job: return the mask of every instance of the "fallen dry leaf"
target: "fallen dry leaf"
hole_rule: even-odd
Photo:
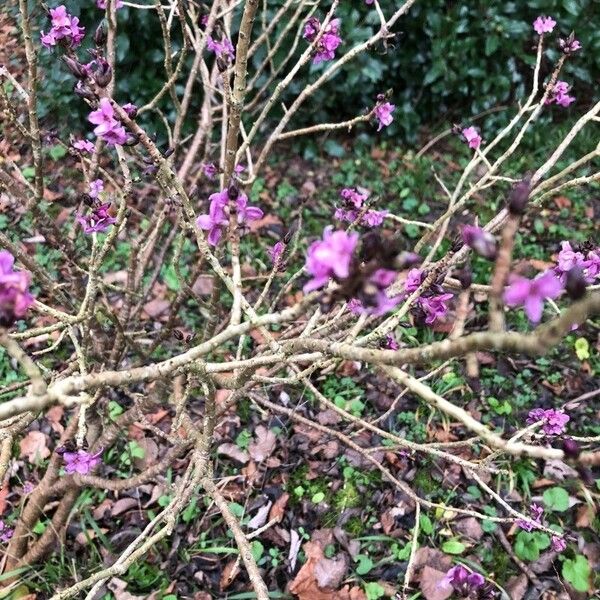
[[[54,431],[60,435],[64,432],[64,427],[60,422],[64,414],[64,406],[56,405],[48,410],[45,416],[49,423],[53,431]]]
[[[247,527],[251,529],[257,529],[263,526],[267,522],[267,518],[272,505],[270,501],[260,508],[255,516],[247,523]]]
[[[348,557],[344,554],[340,554],[330,559],[326,558],[322,558],[316,563],[314,571],[315,576],[318,586],[322,588],[336,588],[341,584],[347,573],[349,565]]]
[[[510,596],[511,600],[522,600],[524,597],[528,587],[528,580],[526,574],[520,574],[520,575],[511,577],[506,585],[506,589]]]
[[[246,464],[250,459],[248,452],[239,448],[237,445],[230,443],[222,443],[217,449],[217,453],[228,457],[233,459],[242,464]]]
[[[21,458],[27,458],[28,461],[33,464],[50,456],[50,451],[46,445],[47,441],[46,435],[39,431],[34,431],[27,432],[27,435],[19,442]]]
[[[290,495],[286,493],[284,493],[276,500],[272,507],[270,511],[269,520],[273,520],[276,519],[280,522],[283,518],[285,511]]]
[[[229,561],[225,566],[222,571],[219,585],[222,592],[228,588],[233,582],[239,573],[240,571],[240,562],[239,558],[234,560]]]
[[[421,572],[420,581],[420,589],[424,596],[425,600],[446,600],[452,596],[453,592],[453,588],[449,585],[445,585],[442,583],[446,575],[445,571],[443,572],[426,565]]]
[[[271,430],[262,425],[258,425],[255,432],[256,439],[249,444],[248,451],[252,459],[259,462],[270,456],[275,447],[276,441],[276,436]]]

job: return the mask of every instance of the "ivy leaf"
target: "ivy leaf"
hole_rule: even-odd
[[[462,553],[467,548],[464,544],[459,541],[455,539],[452,539],[447,541],[442,544],[442,551],[448,554],[458,555]]]
[[[368,556],[364,555],[357,555],[355,560],[359,563],[358,564],[355,570],[358,575],[364,575],[368,573],[373,568],[374,564],[372,560]]]
[[[543,499],[547,508],[558,512],[565,512],[569,507],[569,496],[566,490],[560,487],[554,487],[546,490],[543,494]]]
[[[589,563],[584,555],[577,555],[572,559],[568,559],[564,561],[562,568],[562,575],[577,591],[586,592],[589,590],[589,581],[591,572]]]

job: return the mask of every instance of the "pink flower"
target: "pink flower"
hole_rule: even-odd
[[[237,175],[241,175],[246,169],[246,167],[242,164],[236,164],[234,168],[234,173]]]
[[[386,348],[393,350],[398,350],[400,347],[398,343],[393,334],[388,334],[387,333],[385,342]]]
[[[447,302],[454,297],[452,293],[445,293],[437,296],[421,297],[418,300],[418,304],[425,313],[426,317],[425,322],[427,324],[432,324],[439,319],[444,317],[448,311]]]
[[[584,259],[584,255],[580,252],[576,252],[573,250],[569,241],[563,241],[561,244],[561,250],[558,255],[558,268],[561,272],[566,273],[576,266],[583,267]]]
[[[237,218],[238,224],[243,224],[249,221],[253,221],[261,219],[264,214],[260,208],[248,205],[248,197],[244,194],[240,194],[236,200]]]
[[[4,523],[4,521],[0,518],[0,542],[6,543],[12,538],[13,534],[13,529]]]
[[[314,241],[309,247],[307,252],[306,269],[312,278],[303,288],[305,293],[309,292],[324,286],[332,276],[341,279],[348,277],[354,251],[358,242],[358,233],[348,233],[344,231],[332,231],[331,226],[324,229],[323,240]]]
[[[137,116],[138,109],[137,105],[134,104],[130,102],[123,105],[122,108],[132,120]]]
[[[559,38],[559,48],[566,54],[570,54],[574,53],[582,48],[581,44],[578,40],[574,38],[573,33],[566,39]]]
[[[217,246],[222,235],[222,229],[228,225],[229,221],[226,215],[225,209],[228,203],[227,189],[223,191],[213,194],[209,197],[210,205],[208,214],[200,215],[196,220],[196,224],[199,228],[209,232],[207,240],[210,245]]]
[[[108,98],[101,98],[98,109],[89,114],[88,119],[91,123],[97,125],[94,131],[95,135],[102,138],[108,143],[122,145],[128,139],[124,127],[116,119],[114,115],[114,110]]]
[[[566,549],[567,545],[566,540],[562,537],[556,536],[552,536],[551,541],[551,549],[556,552],[561,553]]]
[[[453,590],[463,597],[470,596],[472,592],[474,592],[485,584],[485,580],[483,576],[479,574],[468,570],[462,565],[457,565],[449,570],[444,578],[439,585],[448,587],[451,586]]]
[[[379,226],[383,223],[388,211],[386,210],[379,211],[375,210],[368,210],[363,216],[361,221],[363,225],[371,227],[375,227]]]
[[[378,121],[378,127],[377,131],[380,131],[384,127],[389,126],[393,121],[392,114],[396,107],[395,105],[388,102],[380,103],[375,107],[375,116]],[[383,96],[379,95],[378,99],[383,99]]]
[[[228,60],[233,60],[235,57],[235,49],[233,45],[229,39],[225,37],[220,41],[215,40],[211,36],[207,36],[206,46],[208,50],[213,52],[216,56]]]
[[[465,244],[474,250],[478,254],[483,257],[491,260],[496,257],[496,239],[492,234],[479,227],[467,225],[462,228],[462,238]]]
[[[313,59],[313,64],[317,64],[324,61],[334,60],[336,50],[342,42],[341,38],[339,35],[340,19],[332,19],[326,27],[323,34],[317,43],[315,55]],[[313,16],[306,21],[304,28],[303,37],[311,43],[315,40],[321,29],[321,22]]]
[[[537,524],[541,523],[541,519],[544,511],[543,507],[534,503],[530,504],[531,520],[518,519],[516,523],[522,529],[528,532],[530,532],[537,528]]]
[[[345,188],[341,190],[340,195],[347,203],[352,204],[356,208],[361,208],[363,203],[368,198],[368,194],[364,193],[360,193],[356,188]]]
[[[564,433],[566,429],[566,425],[571,418],[561,410],[536,408],[529,412],[527,420],[527,424],[533,424],[542,421],[542,429],[546,435],[554,436]]]
[[[362,300],[363,309],[361,313],[376,316],[380,316],[388,312],[397,306],[402,299],[401,295],[389,297],[386,291],[389,286],[395,281],[397,275],[396,272],[388,269],[378,269],[373,273],[369,279],[369,287],[375,288],[376,292],[374,293],[365,294]]]
[[[286,246],[282,241],[278,241],[273,247],[268,250],[269,257],[274,265],[278,263],[283,255]]]
[[[206,178],[207,177],[209,180],[213,180],[216,175],[218,172],[218,170],[214,163],[205,163],[203,166],[203,172]]]
[[[363,306],[359,299],[355,299],[357,298],[353,298],[348,301],[347,306],[351,313],[357,316],[362,314],[363,310]]]
[[[64,452],[63,457],[65,464],[65,472],[68,474],[72,474],[76,473],[82,475],[88,475],[101,461],[100,456],[103,450],[100,450],[94,454],[82,450],[78,450],[75,452]]]
[[[374,0],[365,0],[365,3],[368,5],[372,5],[374,4]]]
[[[102,204],[94,208],[91,213],[85,216],[81,215],[76,216],[77,220],[82,226],[85,234],[104,232],[107,230],[110,225],[114,224],[118,220],[110,215],[109,210],[111,203]]]
[[[80,151],[92,154],[94,152],[95,148],[94,144],[90,141],[86,140],[78,140],[72,143],[72,147]]]
[[[79,19],[68,14],[65,6],[61,5],[49,10],[51,22],[51,30],[46,35],[42,30],[41,35],[41,42],[46,48],[50,48],[56,45],[59,41],[63,40],[73,48],[79,46],[85,34],[85,29],[79,25]]]
[[[90,182],[89,196],[93,198],[97,198],[104,189],[104,183],[101,179],[97,179]]]
[[[478,132],[476,128],[472,126],[469,127],[462,130],[462,134],[471,149],[477,149],[481,146],[482,139]]]
[[[414,268],[408,272],[406,279],[404,283],[404,291],[407,295],[411,294],[419,288],[425,277],[425,275],[420,269]]]
[[[510,284],[506,289],[504,293],[504,302],[510,306],[516,306],[523,305],[527,316],[532,323],[538,323],[541,319],[545,298],[556,298],[564,287],[552,271],[546,271],[532,280],[518,276],[512,276],[510,279]]]
[[[551,33],[556,25],[556,21],[552,17],[542,16],[538,16],[533,23],[533,27],[537,34],[541,35],[545,33]]]
[[[588,252],[586,259],[583,264],[585,271],[588,280],[592,281],[600,275],[600,250],[596,249]]]
[[[12,325],[15,320],[24,316],[27,310],[33,303],[34,299],[28,290],[30,282],[30,273],[26,271],[14,271],[14,258],[12,254],[5,250],[0,250],[0,325],[6,326]]]

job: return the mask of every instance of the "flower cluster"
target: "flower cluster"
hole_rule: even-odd
[[[221,41],[216,40],[210,36],[208,36],[206,42],[206,48],[220,58],[233,61],[235,57],[235,49],[232,43],[225,35]]]
[[[14,258],[12,254],[5,250],[0,250],[0,326],[10,326],[15,320],[24,316],[27,310],[33,303],[34,299],[28,290],[30,282],[30,273],[26,271],[14,271]]]
[[[533,27],[535,31],[538,35],[542,35],[545,33],[551,33],[556,25],[556,21],[551,17],[547,16],[538,16],[533,23]]]
[[[464,128],[461,133],[464,139],[468,144],[470,149],[477,149],[481,146],[482,139],[478,131],[474,126],[469,126],[471,127]]]
[[[547,104],[556,104],[562,107],[567,107],[574,102],[575,102],[576,98],[568,93],[571,88],[568,83],[559,80],[553,86],[548,97],[545,102]]]
[[[566,429],[566,425],[571,418],[561,410],[536,408],[530,411],[528,415],[527,422],[529,424],[533,424],[542,421],[542,430],[546,435],[553,436],[562,434]]]
[[[532,503],[530,506],[530,516],[531,520],[518,519],[517,524],[520,528],[528,532],[530,532],[537,528],[537,524],[541,524],[541,520],[543,515],[544,510],[542,506]]]
[[[448,311],[448,301],[453,298],[453,294],[444,292],[442,288],[436,284],[434,284],[420,296],[416,299],[416,311],[422,315],[426,324],[433,324],[439,319],[445,317]],[[408,296],[417,290],[426,277],[426,273],[416,268],[410,270],[407,275],[404,285],[404,295]]]
[[[444,578],[439,585],[443,587],[452,587],[453,591],[463,597],[467,596],[472,597],[472,593],[477,593],[485,584],[485,579],[481,574],[470,571],[462,565],[457,565],[449,570]]]
[[[525,312],[531,323],[537,324],[541,320],[545,298],[555,299],[563,289],[563,285],[559,279],[551,269],[530,280],[524,277],[512,275],[509,280],[509,284],[504,293],[504,302],[510,306],[524,306]]]
[[[360,213],[358,209],[362,208],[364,203],[368,197],[368,192],[363,192],[359,191],[355,188],[345,188],[339,193],[347,207],[336,207],[333,217],[337,220],[353,223],[359,218]],[[360,219],[361,224],[368,227],[377,227],[381,225],[388,213],[387,209],[381,211],[369,209],[364,212]]]
[[[377,131],[380,131],[383,127],[387,127],[393,122],[393,118],[392,114],[397,106],[384,100],[387,98],[383,94],[379,94],[377,98],[377,103],[374,109],[374,114],[378,122],[378,127]]]
[[[68,474],[74,474],[87,475],[97,466],[102,462],[100,457],[103,450],[102,449],[93,454],[83,450],[78,450],[75,452],[63,452],[63,458],[65,465],[65,472]]]
[[[85,34],[85,28],[79,25],[79,19],[70,15],[63,4],[53,9],[50,9],[51,28],[48,33],[41,32],[41,41],[42,45],[49,49],[55,46],[59,43],[65,44],[73,48],[79,46]]]
[[[572,54],[580,50],[582,47],[581,43],[574,37],[574,33],[572,33],[565,39],[559,37],[558,45],[562,52],[566,54]]]
[[[104,232],[107,230],[110,225],[116,223],[117,219],[111,216],[109,212],[111,206],[110,202],[101,204],[97,204],[92,207],[92,212],[84,216],[85,215],[77,215],[76,219],[82,226],[85,234]]]
[[[305,293],[324,287],[330,278],[344,279],[348,277],[354,251],[358,243],[358,233],[349,233],[339,230],[334,232],[331,227],[327,227],[324,232],[322,240],[317,240],[310,245],[307,252],[306,269],[313,279],[306,283],[303,289]]]
[[[94,152],[95,148],[94,144],[88,140],[83,139],[81,140],[77,140],[72,143],[72,147],[77,150],[83,153],[83,152],[91,154]]]
[[[228,207],[229,199],[235,200],[238,224],[242,225],[250,221],[261,219],[264,213],[260,208],[248,205],[248,198],[246,194],[240,193],[233,187],[209,196],[210,205],[208,214],[204,214],[199,216],[196,221],[196,226],[208,232],[207,242],[213,246],[217,246],[222,236],[223,230],[229,223],[228,212]]]
[[[587,283],[593,283],[600,275],[600,249],[591,244],[585,244],[575,247],[568,241],[561,241],[561,251],[558,253],[557,264],[554,271],[562,283],[565,283],[568,272],[575,268],[581,269]]]
[[[104,190],[104,183],[101,179],[97,179],[90,182],[89,191],[88,193],[90,197],[94,199],[98,198],[100,193]]]
[[[13,529],[6,524],[1,518],[0,520],[0,542],[6,543],[12,538],[13,534]]]
[[[115,111],[108,98],[100,98],[98,109],[90,113],[88,119],[91,123],[96,125],[94,132],[96,136],[100,137],[109,144],[114,144],[123,145],[127,140],[127,135],[125,129],[120,122],[115,117]]]
[[[325,28],[317,44],[313,64],[318,64],[325,61],[333,60],[335,57],[335,52],[342,42],[339,32],[340,26],[340,19],[332,19]],[[304,27],[303,36],[309,43],[313,43],[321,31],[321,22],[315,17],[311,17],[306,22]]]

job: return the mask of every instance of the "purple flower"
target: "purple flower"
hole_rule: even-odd
[[[222,229],[227,226],[229,221],[226,215],[225,209],[228,203],[227,189],[223,191],[213,194],[209,197],[210,205],[208,214],[201,215],[197,218],[196,223],[197,227],[209,232],[207,240],[210,245],[217,246],[222,235]]]
[[[348,204],[352,204],[356,208],[361,208],[368,195],[367,193],[361,193],[355,188],[345,188],[341,190],[340,195]]]
[[[362,314],[363,312],[363,306],[360,300],[356,299],[357,298],[353,298],[348,301],[347,306],[351,313],[357,316]]]
[[[551,33],[556,25],[556,21],[552,17],[544,16],[538,16],[533,23],[533,27],[537,34],[541,35],[545,33]]]
[[[518,276],[511,276],[509,285],[504,292],[504,302],[510,306],[516,306],[523,305],[526,314],[530,321],[535,324],[541,320],[545,298],[556,298],[564,287],[551,269],[539,275],[532,280]]]
[[[363,225],[371,227],[375,227],[379,226],[383,223],[388,211],[386,210],[379,211],[375,210],[368,210],[363,216],[361,221]]]
[[[105,232],[111,224],[116,223],[116,218],[112,217],[108,211],[112,203],[108,202],[95,207],[90,214],[84,216],[82,215],[77,215],[77,220],[82,226],[85,234],[101,232]]]
[[[41,42],[46,48],[50,48],[56,45],[59,41],[63,40],[73,48],[79,46],[85,34],[85,29],[79,25],[79,19],[68,14],[65,6],[61,5],[50,10],[51,28],[47,34],[41,31]]]
[[[534,503],[530,505],[531,520],[518,519],[517,524],[520,528],[528,532],[530,532],[537,528],[536,523],[541,523],[541,519],[544,511],[543,507]]]
[[[340,279],[348,277],[353,254],[358,242],[358,233],[348,233],[344,231],[332,231],[332,227],[328,227],[324,230],[323,239],[313,242],[309,247],[307,253],[306,268],[312,279],[303,288],[306,293],[324,286],[331,276]]]
[[[496,257],[497,250],[495,237],[490,233],[479,227],[467,225],[462,228],[462,238],[465,244],[472,248],[476,253],[485,258],[492,260]]]
[[[247,222],[261,219],[264,214],[260,208],[248,205],[248,199],[246,195],[241,193],[236,200],[237,218],[238,224],[243,224]]]
[[[471,149],[477,149],[481,146],[482,139],[478,132],[476,128],[472,126],[469,127],[462,130],[462,134],[465,140],[468,144]]]
[[[218,170],[214,163],[205,163],[202,168],[203,168],[203,172],[205,176],[206,177],[210,180],[214,179],[218,172]]]
[[[90,141],[82,139],[83,140],[77,140],[71,144],[73,147],[81,152],[84,152],[92,154],[94,152],[95,148],[94,144]]]
[[[268,250],[269,257],[274,265],[277,265],[283,255],[286,246],[283,241],[278,241],[273,247]]]
[[[337,220],[344,221],[352,223],[358,218],[358,211],[352,210],[345,210],[342,208],[336,208],[334,214],[334,218]]]
[[[209,36],[207,36],[206,46],[208,50],[213,52],[218,58],[222,58],[228,60],[233,60],[235,57],[235,49],[231,42],[227,37],[223,37],[222,41],[218,41]]]
[[[98,109],[90,113],[88,120],[97,126],[94,130],[95,135],[104,139],[107,143],[120,145],[126,142],[127,136],[124,127],[115,119],[114,110],[108,98],[101,98]]]
[[[374,4],[374,0],[365,0],[365,3],[368,5],[372,5]]]
[[[442,318],[447,314],[448,310],[446,303],[453,298],[453,294],[449,293],[445,293],[437,296],[421,297],[418,300],[418,304],[425,313],[426,315],[425,324],[432,324],[440,318]]]
[[[34,299],[28,290],[30,282],[30,273],[26,271],[13,271],[14,259],[12,254],[5,250],[0,250],[0,325],[7,326],[11,325],[15,320],[24,316],[27,310],[33,303]]]
[[[567,107],[577,99],[569,94],[571,87],[567,82],[559,80],[553,86],[548,97],[545,102],[547,104],[556,104],[563,107]]]
[[[420,269],[414,268],[408,272],[406,279],[404,283],[404,290],[407,295],[411,294],[419,288],[425,277],[425,273],[423,273]]]
[[[527,424],[533,424],[542,421],[542,429],[546,435],[559,435],[565,432],[567,423],[571,418],[561,410],[536,408],[529,412],[527,420]]]
[[[592,281],[600,275],[600,250],[596,249],[588,252],[586,259],[584,262],[584,267],[585,273],[588,279]]]
[[[576,252],[573,250],[569,241],[563,241],[561,244],[561,250],[558,255],[558,268],[563,274],[575,267],[583,267],[584,259],[584,255],[580,252]]]
[[[0,518],[0,542],[6,543],[12,538],[13,534],[13,529],[4,523],[4,521]]]
[[[395,308],[402,299],[401,295],[389,297],[386,292],[387,288],[395,281],[397,275],[396,272],[388,269],[378,269],[373,273],[369,279],[369,287],[375,287],[375,294],[371,293],[362,300],[363,309],[361,313],[376,316],[380,316]]]
[[[240,175],[246,170],[246,167],[242,164],[236,164],[234,168],[234,173],[239,176]]]
[[[485,580],[482,575],[468,570],[462,565],[457,565],[449,570],[444,578],[440,583],[440,585],[451,586],[459,594],[463,596],[467,596],[485,584]]]
[[[90,182],[89,196],[93,198],[98,198],[99,194],[104,190],[104,183],[101,179],[97,179]]]
[[[571,54],[575,52],[580,50],[582,47],[581,43],[572,35],[565,39],[559,38],[558,44],[560,49],[566,54]]]
[[[317,43],[315,55],[313,59],[313,64],[317,64],[324,61],[332,60],[335,56],[335,50],[338,48],[342,41],[339,35],[340,19],[332,19],[326,27],[323,34]],[[316,38],[321,29],[321,23],[316,17],[310,17],[305,24],[303,35],[304,39],[312,43]]]
[[[107,6],[107,0],[96,0],[96,4],[99,9],[106,10]],[[123,3],[122,0],[116,0],[113,4],[115,8],[115,9],[119,9],[123,7]]]
[[[76,473],[82,475],[86,475],[99,464],[101,463],[100,456],[102,452],[102,449],[95,454],[91,454],[87,451],[79,450],[75,452],[64,452],[63,457],[65,464],[65,470],[67,474],[72,474]]]
[[[400,347],[398,343],[393,334],[388,334],[387,333],[385,342],[386,348],[393,350],[398,350]]]
[[[377,104],[374,110],[375,116],[378,122],[378,127],[377,131],[380,131],[384,127],[389,126],[393,121],[392,114],[396,107],[395,105],[388,102],[385,102]],[[378,99],[383,99],[383,95],[379,95]]]
[[[551,541],[551,549],[556,552],[561,553],[566,549],[567,545],[566,540],[562,537],[556,536],[552,536]]]

